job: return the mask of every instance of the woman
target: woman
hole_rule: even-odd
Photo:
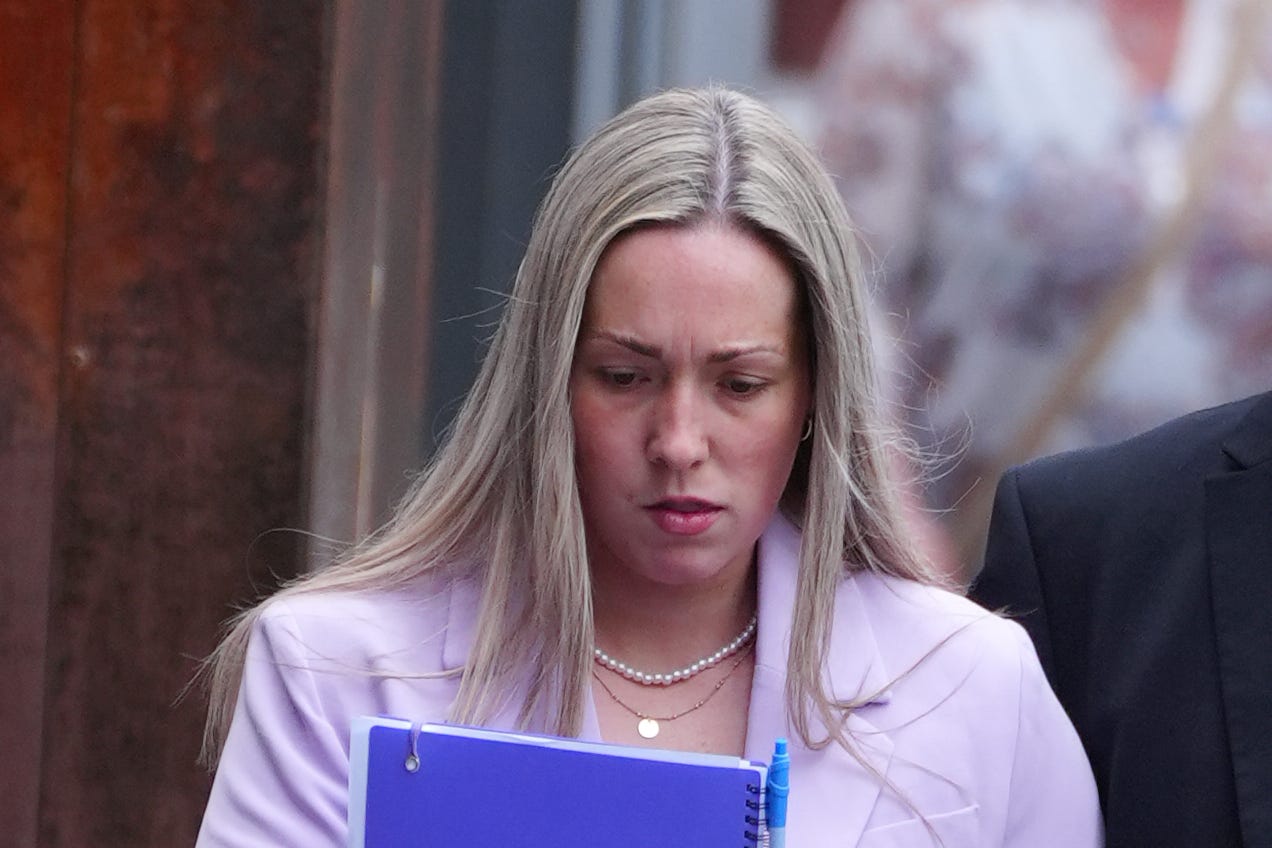
[[[490,354],[445,446],[390,525],[342,562],[289,588],[242,617],[214,658],[208,752],[221,759],[199,844],[344,844],[349,719],[377,713],[768,758],[776,736],[792,735],[791,845],[1095,845],[1099,838],[1098,809],[1088,766],[1021,630],[940,589],[902,536],[876,405],[861,277],[844,208],[816,159],[769,110],[741,94],[713,89],[657,94],[617,116],[571,157],[548,192]]]

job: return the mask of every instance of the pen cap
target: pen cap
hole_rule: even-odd
[[[779,737],[775,743],[775,750],[768,771],[765,800],[766,821],[771,834],[783,834],[786,823],[787,801],[789,793],[789,779],[790,759],[787,749],[787,740]]]
[[[790,759],[785,738],[776,739],[774,754],[769,768],[767,786],[768,790],[784,796],[789,792],[789,771]]]

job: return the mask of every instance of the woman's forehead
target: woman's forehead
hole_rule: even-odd
[[[666,226],[642,228],[622,235],[607,248],[593,275],[586,302],[583,334],[606,334],[663,349],[690,342],[711,347],[788,346],[797,316],[798,292],[788,259],[764,239],[749,231],[730,225],[705,224],[694,226]]]

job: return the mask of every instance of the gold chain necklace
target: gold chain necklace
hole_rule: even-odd
[[[700,709],[724,686],[751,652],[751,645],[741,651],[727,672],[702,699],[689,708],[667,716],[652,716],[635,709],[623,701],[608,687],[594,667],[593,675],[602,688],[616,704],[638,718],[637,731],[640,736],[646,739],[654,739],[661,731],[660,722],[670,722]]]

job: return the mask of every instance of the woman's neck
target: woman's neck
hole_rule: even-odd
[[[660,672],[682,667],[714,652],[734,639],[745,627],[756,610],[755,569],[753,565],[745,574],[708,584],[689,586],[671,586],[640,581],[628,572],[620,576],[600,571],[593,573],[593,605],[596,645],[614,658],[643,671]]]

